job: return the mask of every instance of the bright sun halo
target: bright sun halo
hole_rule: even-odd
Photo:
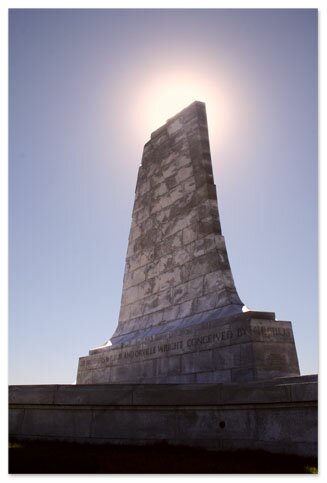
[[[170,118],[195,101],[205,102],[209,125],[210,135],[222,137],[228,124],[228,99],[223,88],[212,84],[205,78],[184,73],[176,73],[163,76],[158,76],[148,82],[141,94],[142,102],[142,114],[145,124],[145,128],[148,135],[160,127]]]

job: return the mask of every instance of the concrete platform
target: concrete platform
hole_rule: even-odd
[[[296,377],[280,378],[267,381],[244,383],[216,384],[134,384],[11,386],[9,390],[10,415],[9,430],[11,440],[42,440],[57,441],[146,445],[165,441],[173,445],[183,445],[213,449],[260,449],[270,452],[317,457],[317,375]]]

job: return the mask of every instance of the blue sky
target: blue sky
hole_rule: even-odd
[[[312,10],[199,10],[12,10],[10,14],[9,47],[9,378],[10,384],[69,383],[75,381],[78,358],[110,338],[117,325],[124,267],[137,172],[144,145],[153,130],[178,111],[186,91],[207,103],[212,160],[223,232],[237,289],[243,302],[252,309],[274,311],[278,320],[292,320],[301,373],[317,373],[318,355],[317,188],[317,12]]]

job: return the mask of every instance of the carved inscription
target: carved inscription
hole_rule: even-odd
[[[254,336],[259,335],[265,338],[277,337],[288,338],[292,340],[292,333],[291,329],[287,328],[279,327],[254,326],[253,326],[251,327],[241,327],[236,329],[237,337],[241,337],[245,335]]]
[[[218,342],[227,340],[233,338],[233,332],[230,330],[226,330],[228,331],[223,331],[216,333],[205,335],[199,337],[195,337],[187,340],[187,347],[192,347],[201,346],[204,344],[209,344],[213,342]]]
[[[96,362],[93,361],[93,365],[103,363],[109,365],[117,361],[123,363],[132,360],[143,358],[159,357],[171,352],[178,351],[182,351],[186,352],[194,350],[200,350],[207,347],[215,347],[218,345],[227,345],[234,342],[240,342],[240,339],[246,337],[259,337],[264,340],[270,341],[276,339],[282,339],[289,342],[293,341],[293,337],[291,329],[286,327],[276,327],[260,325],[253,325],[255,326],[228,328],[228,329],[190,337],[187,337],[177,341],[171,342],[154,344],[148,347],[144,348],[117,351],[115,350],[110,354],[97,358]],[[87,360],[87,367],[92,362]]]

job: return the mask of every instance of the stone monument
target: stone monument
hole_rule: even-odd
[[[10,386],[9,391],[9,432],[11,441],[62,441],[94,444],[149,445],[165,442],[172,445],[200,447],[215,450],[258,450],[317,458],[317,376],[300,376],[291,323],[276,321],[273,313],[253,311],[242,312],[243,304],[236,291],[220,226],[215,186],[213,180],[205,107],[202,102],[194,102],[152,134],[151,139],[145,146],[137,183],[127,254],[120,313],[116,331],[106,345],[91,350],[88,356],[80,358],[76,385]]]
[[[290,321],[276,321],[273,312],[242,311],[244,306],[235,288],[219,218],[216,190],[213,178],[205,104],[201,102],[194,102],[153,133],[145,146],[138,175],[127,254],[118,327],[107,345],[90,350],[89,355],[79,359],[77,384],[137,383],[215,383],[244,382],[299,375],[299,365]]]

